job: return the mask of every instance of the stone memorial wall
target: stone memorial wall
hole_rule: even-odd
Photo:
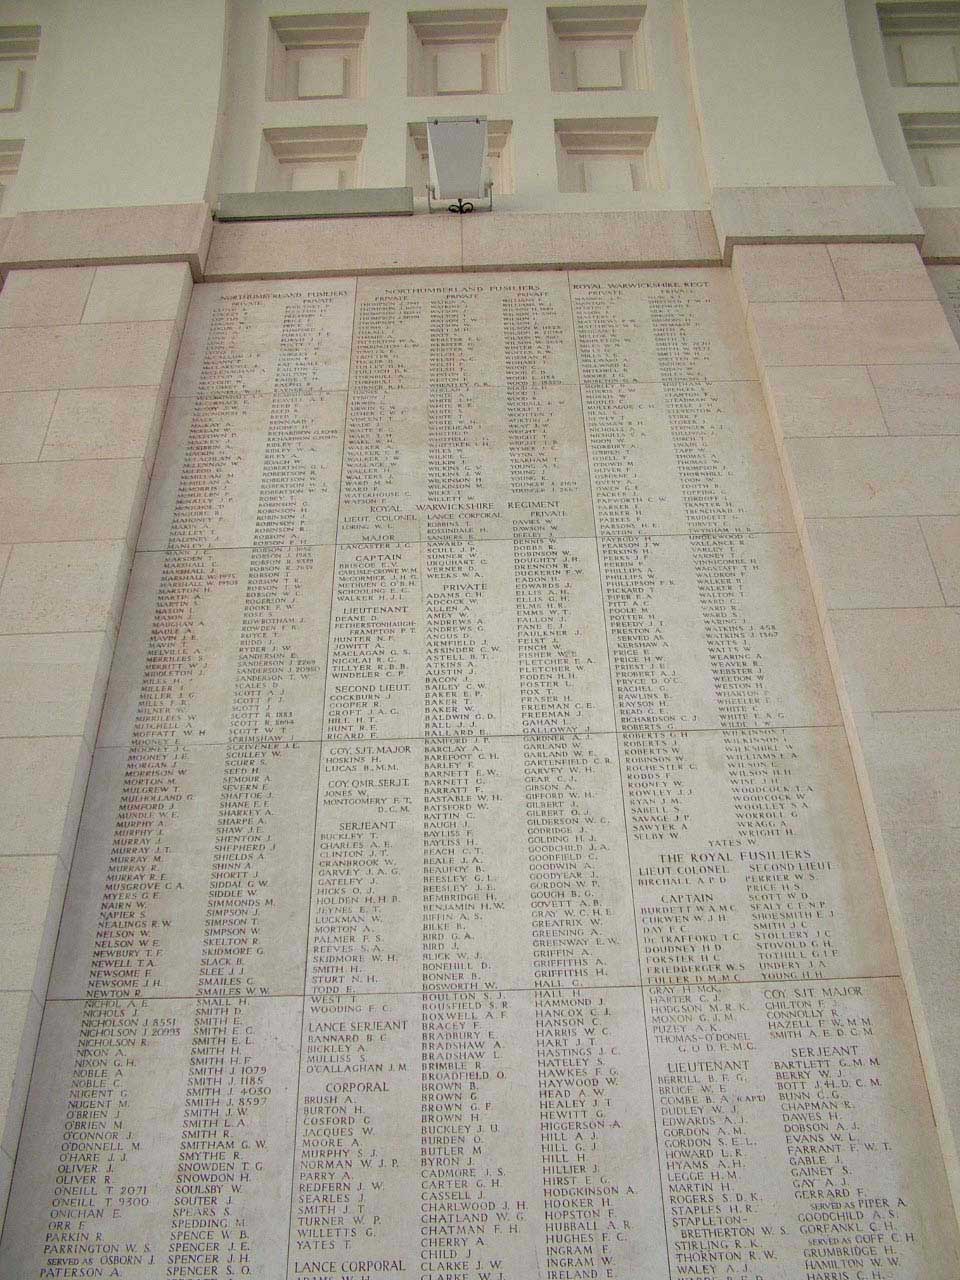
[[[402,277],[199,286],[194,293],[122,624],[64,914],[0,1259],[3,1280],[88,1276],[179,1278],[404,1276],[436,1280],[955,1280],[960,1263],[939,1147],[843,726],[731,274],[720,269]]]

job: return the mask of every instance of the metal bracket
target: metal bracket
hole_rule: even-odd
[[[446,210],[452,213],[463,214],[475,211],[475,205],[473,201],[458,197],[455,203],[446,205]],[[433,203],[438,199],[429,184],[426,188],[429,213],[442,212],[445,206],[442,201]],[[493,211],[493,181],[487,181],[485,189],[485,193],[488,199],[488,204],[480,211]]]

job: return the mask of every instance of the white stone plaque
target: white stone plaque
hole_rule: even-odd
[[[442,1280],[955,1280],[960,1266],[940,1151],[849,748],[730,274],[720,269],[405,277],[199,286],[194,293],[120,632],[67,897],[0,1254],[2,1280],[81,1276],[152,1280],[389,1276]]]

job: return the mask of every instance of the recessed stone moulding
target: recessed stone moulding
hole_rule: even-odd
[[[408,16],[408,94],[412,96],[453,95],[502,93],[506,87],[506,63],[504,37],[507,10],[502,8],[483,9],[422,10],[410,12]]]
[[[892,3],[880,3],[877,8],[879,23],[883,39],[890,83],[897,87],[955,86],[960,80],[960,5],[953,3],[896,0]]]
[[[926,112],[901,114],[900,120],[908,150],[921,186],[960,186],[960,112]]]
[[[365,41],[369,20],[368,13],[316,13],[296,16],[271,17],[269,25],[270,48],[266,94],[268,100],[279,101],[365,97]]]
[[[555,91],[572,91],[641,90],[651,87],[642,26],[646,5],[607,5],[552,6],[547,9],[551,88]]]
[[[559,119],[555,121],[556,152],[559,190],[565,192],[595,193],[600,192],[627,192],[659,188],[664,186],[654,142],[657,121],[655,117],[635,118],[602,118]]]
[[[319,190],[355,188],[361,186],[361,160],[367,125],[329,125],[264,129],[257,183],[257,191],[280,190]]]

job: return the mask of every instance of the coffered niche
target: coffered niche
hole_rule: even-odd
[[[487,125],[487,154],[495,201],[498,195],[511,195],[516,190],[512,132],[512,120],[488,120]],[[408,137],[406,181],[413,189],[415,198],[424,198],[429,179],[427,131],[426,122],[410,122],[408,126]]]
[[[577,91],[644,90],[650,85],[643,35],[644,5],[580,5],[548,7],[547,12],[551,88],[555,91]]]
[[[575,193],[634,192],[663,186],[655,144],[656,117],[634,118],[584,118],[555,120],[555,131],[559,191]]]
[[[325,126],[264,128],[256,190],[288,190],[299,191],[355,188],[361,186],[361,169],[362,153],[367,130],[365,125],[333,125]]]
[[[293,16],[274,17],[270,18],[267,99],[275,101],[360,98],[366,95],[365,41],[369,22],[368,13],[317,13]]]
[[[479,9],[467,9],[411,11],[408,15],[408,94],[412,96],[450,96],[500,93],[506,90],[506,59],[504,33],[508,10],[501,8]]]
[[[901,115],[900,119],[906,143],[921,186],[948,187],[960,187],[960,112],[944,113],[914,113]]]
[[[4,213],[9,205],[9,199],[19,166],[24,146],[24,139],[0,139],[0,213]]]
[[[911,3],[899,0],[889,3],[879,3],[877,9],[890,81],[895,87],[918,87],[953,86],[960,83],[960,4],[950,0],[928,0]]]
[[[36,60],[39,49],[41,29],[38,25],[0,26],[0,122],[4,114],[18,111],[25,105],[33,64]]]

